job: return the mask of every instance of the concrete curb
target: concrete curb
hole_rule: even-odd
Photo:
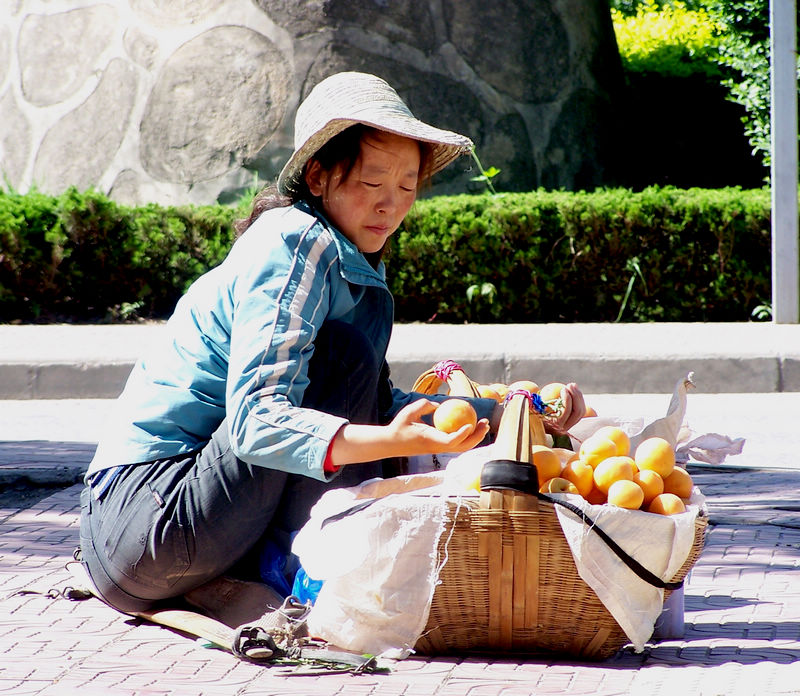
[[[96,449],[96,443],[86,443],[33,440],[27,441],[0,441],[0,489],[8,489],[15,486],[44,487],[63,487],[81,482]]]
[[[710,393],[800,391],[800,326],[763,323],[720,324],[680,323],[676,324],[554,324],[472,325],[396,324],[388,355],[394,382],[399,387],[409,390],[416,377],[442,358],[459,362],[475,381],[485,382],[533,379],[541,384],[551,381],[575,381],[588,393],[658,393],[671,391],[677,379],[693,371],[699,391]],[[166,329],[164,322],[128,325],[0,325],[0,399],[116,398],[137,358],[156,348]]]

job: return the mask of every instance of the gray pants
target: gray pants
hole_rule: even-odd
[[[123,612],[142,611],[157,605],[160,600],[177,597],[231,570],[241,577],[256,573],[258,551],[267,538],[288,553],[291,535],[307,521],[310,509],[327,489],[353,485],[383,473],[380,462],[346,466],[331,483],[244,463],[234,456],[228,440],[226,421],[222,422],[203,449],[186,455],[128,466],[118,475],[99,502],[87,486],[82,493],[80,539],[83,562],[104,600]],[[379,404],[388,397],[388,377],[362,333],[341,322],[329,322],[320,333],[309,368],[310,383],[302,405],[345,417],[356,423],[378,423]]]

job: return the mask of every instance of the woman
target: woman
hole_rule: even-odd
[[[473,400],[481,418],[476,429],[446,434],[422,422],[436,407],[435,400],[391,388],[385,359],[394,313],[379,254],[414,202],[419,184],[472,147],[468,138],[419,122],[385,81],[363,73],[339,73],[318,84],[297,110],[294,152],[279,176],[277,188],[260,194],[225,262],[198,279],[181,299],[167,325],[164,342],[136,364],[87,473],[82,499],[81,536],[82,560],[104,600],[124,612],[147,610],[162,599],[180,596],[228,571],[249,553],[268,543],[288,554],[291,535],[307,521],[310,508],[328,487],[353,485],[381,473],[381,458],[468,450],[482,441],[489,431],[489,417],[500,418],[493,400]]]

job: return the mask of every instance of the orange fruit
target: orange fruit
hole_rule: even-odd
[[[539,394],[543,401],[548,402],[552,402],[561,398],[562,389],[565,388],[565,384],[560,382],[551,382],[541,387]]]
[[[593,475],[595,487],[607,495],[611,485],[615,482],[621,480],[625,480],[632,481],[634,473],[633,466],[633,462],[630,457],[624,456],[612,456],[601,461],[594,469],[594,475]]]
[[[559,477],[553,477],[540,486],[540,493],[570,493],[580,495],[579,491],[575,485],[566,479]]]
[[[566,463],[560,474],[561,478],[566,479],[574,484],[578,490],[581,496],[585,498],[589,495],[594,487],[594,481],[593,477],[594,471],[590,465],[578,459],[575,459]]]
[[[664,481],[664,492],[674,494],[681,498],[688,499],[691,495],[693,488],[693,481],[690,474],[684,469],[676,465],[672,472]]]
[[[477,390],[480,397],[485,398],[490,398],[496,401],[502,401],[502,399],[497,391],[490,385],[478,385]]]
[[[452,398],[441,402],[433,413],[433,423],[436,428],[447,433],[452,433],[458,430],[465,425],[471,425],[470,432],[475,429],[477,422],[477,415],[474,409],[470,403],[462,399]]]
[[[488,387],[497,393],[500,401],[502,401],[505,397],[509,390],[508,386],[504,384],[500,383],[493,383],[488,385]]]
[[[630,439],[623,429],[617,426],[608,425],[599,428],[592,436],[605,437],[614,441],[617,447],[616,455],[623,456],[627,456],[630,452]]]
[[[536,467],[540,487],[545,481],[560,476],[562,469],[562,463],[557,453],[547,446],[541,445],[532,445],[532,462]]]
[[[638,484],[631,480],[617,480],[609,487],[608,491],[607,502],[612,505],[627,509],[639,509],[643,502],[644,498],[644,493],[642,489]]]
[[[647,508],[648,512],[665,515],[679,514],[686,511],[685,505],[681,498],[671,493],[662,493],[653,499]]]
[[[538,384],[530,380],[518,380],[507,386],[509,391],[520,390],[524,390],[529,392],[533,394],[539,392],[539,388]]]
[[[616,456],[617,450],[617,444],[608,438],[591,436],[583,441],[579,449],[579,458],[595,468],[603,460],[612,456]]]
[[[579,459],[578,453],[572,450],[567,448],[554,447],[550,449],[552,449],[559,457],[563,466],[571,461]]]
[[[652,470],[659,474],[665,480],[673,471],[675,464],[675,454],[673,448],[665,439],[658,437],[651,437],[642,441],[636,448],[634,455],[634,461],[640,470]]]
[[[598,505],[606,503],[607,498],[606,494],[599,490],[595,487],[593,487],[589,494],[586,495],[585,498],[590,504]]]
[[[658,495],[664,492],[664,481],[659,474],[651,470],[643,470],[634,473],[633,480],[636,483],[642,488],[644,495],[643,505],[646,506]]]

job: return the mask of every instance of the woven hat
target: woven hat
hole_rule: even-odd
[[[432,144],[430,175],[442,169],[455,159],[471,150],[472,142],[469,138],[450,131],[435,128],[415,118],[398,94],[388,83],[374,75],[356,72],[342,72],[328,77],[315,86],[298,108],[295,119],[294,152],[278,177],[278,189],[285,194],[294,188],[310,158],[335,135],[355,124],[362,124],[402,136]]]

